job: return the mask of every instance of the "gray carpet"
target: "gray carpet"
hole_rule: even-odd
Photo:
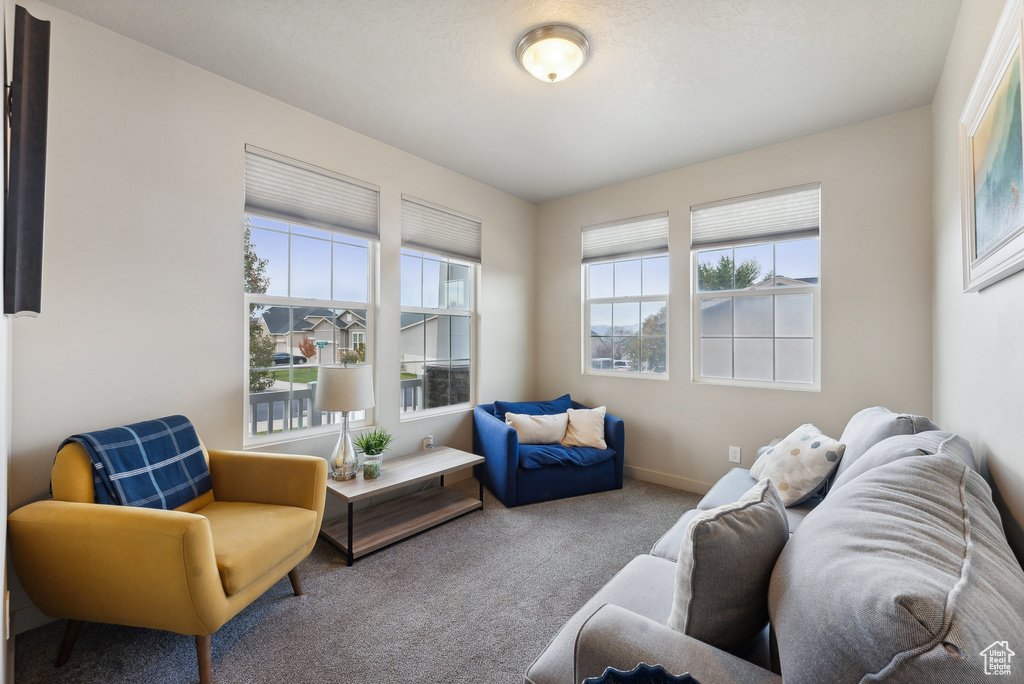
[[[218,684],[255,683],[519,683],[526,669],[564,622],[632,557],[645,552],[700,497],[651,483],[627,479],[623,490],[507,509],[486,493],[485,508],[360,559],[349,569],[338,550],[321,539],[299,567],[305,595],[294,597],[285,578],[213,635],[213,678]],[[15,684],[181,683],[198,681],[193,638],[166,632],[91,623],[85,624],[68,664],[56,670],[53,666],[66,623],[61,621],[16,636]],[[466,480],[453,486],[476,496],[476,480]]]

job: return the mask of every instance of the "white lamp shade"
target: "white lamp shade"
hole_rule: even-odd
[[[349,367],[334,365],[321,366],[319,370],[314,404],[316,409],[326,411],[355,411],[374,407],[372,372],[372,366],[364,364]]]

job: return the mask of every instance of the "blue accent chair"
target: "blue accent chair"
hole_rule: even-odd
[[[505,423],[501,401],[495,404],[484,404],[474,407],[473,447],[474,453],[484,456],[485,462],[479,466],[484,484],[505,506],[509,507],[621,488],[623,484],[624,426],[622,419],[605,414],[605,437],[609,450],[615,452],[609,457],[590,465],[566,465],[558,464],[527,468],[521,467],[517,432]],[[571,400],[565,394],[565,408],[584,409],[588,407]],[[554,410],[541,410],[540,413],[563,412]],[[538,402],[538,404],[553,404],[553,402]]]

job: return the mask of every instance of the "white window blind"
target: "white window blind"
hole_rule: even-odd
[[[662,213],[590,226],[582,228],[582,258],[584,263],[662,252],[668,250],[668,213]]]
[[[361,237],[379,239],[379,190],[374,186],[246,144],[245,155],[245,212],[291,222],[331,229]]]
[[[818,237],[820,228],[820,182],[807,185],[751,195],[691,207],[691,249],[806,237]]]
[[[481,220],[417,199],[402,195],[402,247],[419,249],[441,255],[477,263],[481,262]]]

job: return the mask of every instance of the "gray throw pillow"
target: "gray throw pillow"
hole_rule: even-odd
[[[693,517],[686,529],[677,559],[675,596],[668,626],[703,642],[734,653],[744,648],[761,632],[768,621],[767,594],[772,569],[779,554],[789,538],[789,529],[784,506],[771,482],[765,478],[753,487],[736,502],[700,512]]]
[[[872,469],[907,457],[939,455],[953,456],[967,465],[973,470],[977,470],[973,452],[969,442],[958,435],[943,431],[935,430],[912,435],[899,435],[887,438],[874,445],[840,475],[836,477],[832,485],[833,490],[847,483],[856,477]]]
[[[981,476],[957,457],[941,454],[919,458],[905,458],[868,470],[833,491],[797,529],[777,561],[771,582],[770,607],[782,672],[792,682],[892,682],[950,684],[987,681],[985,650],[1004,641],[1019,654],[1024,640],[1024,573],[1008,547],[989,488]],[[1019,676],[1018,662],[1013,663],[1013,674]]]
[[[845,453],[836,470],[833,479],[837,478],[870,448],[882,440],[896,435],[915,434],[939,428],[927,418],[915,415],[894,413],[883,407],[872,407],[860,411],[851,418],[839,440],[845,445]]]

